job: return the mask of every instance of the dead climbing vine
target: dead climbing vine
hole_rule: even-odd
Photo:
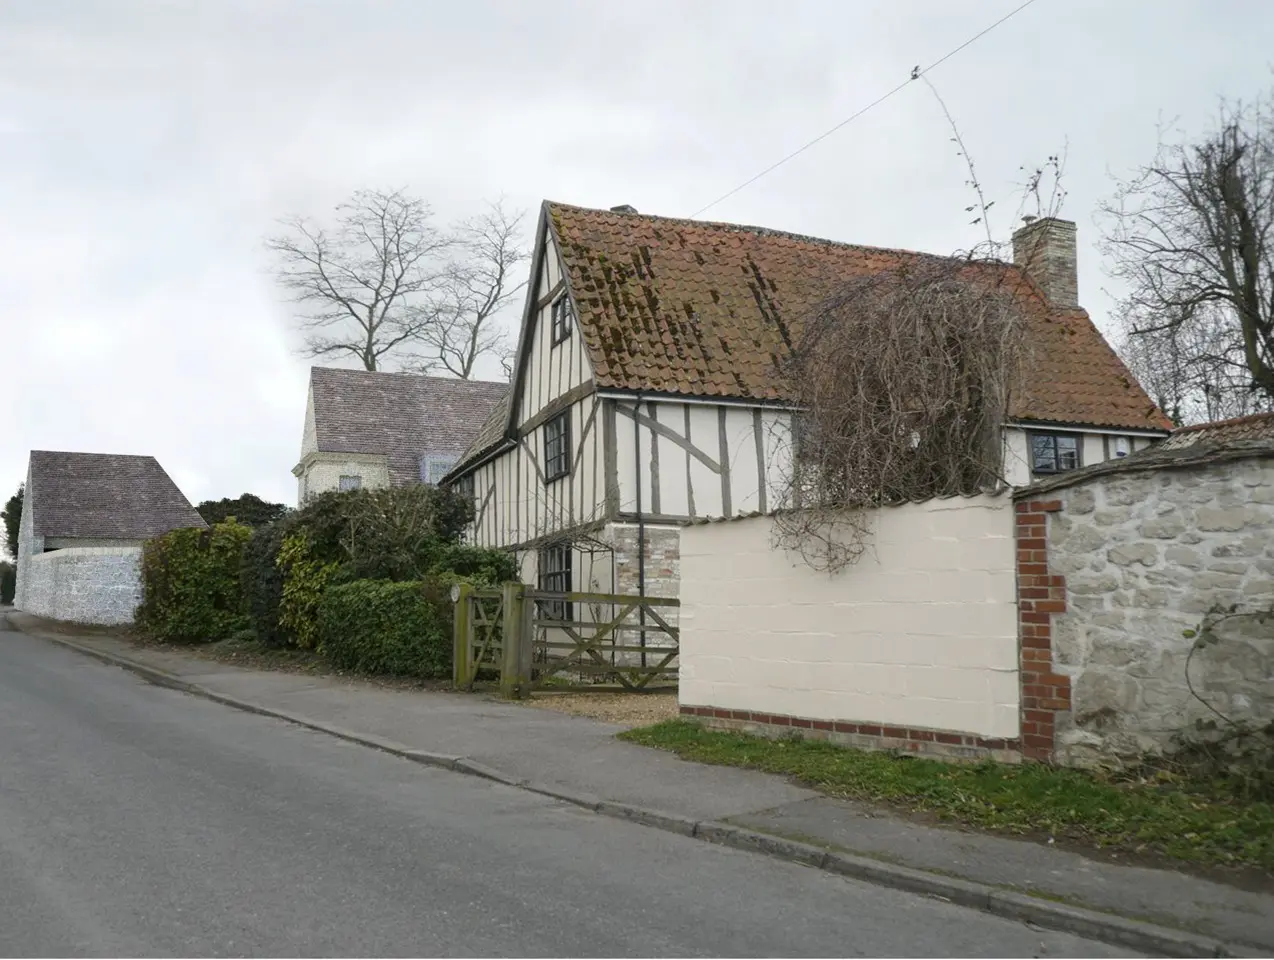
[[[923,257],[886,271],[848,280],[809,316],[801,339],[781,373],[800,412],[793,417],[786,501],[792,508],[778,514],[775,527],[779,546],[796,550],[815,568],[834,571],[859,559],[870,536],[868,508],[938,497],[969,495],[997,488],[1002,482],[1002,428],[1022,354],[1022,315],[1018,286],[1002,264]]]
[[[1003,429],[1013,388],[1021,382],[1026,352],[1024,298],[1031,295],[1019,272],[1005,263],[1010,245],[997,240],[989,219],[992,206],[965,142],[945,101],[925,78],[951,129],[956,153],[966,167],[973,203],[965,209],[984,238],[967,253],[950,256],[897,255],[893,268],[837,281],[833,292],[804,319],[803,332],[779,374],[796,409],[789,431],[776,439],[787,471],[781,498],[786,507],[776,515],[774,546],[796,551],[814,568],[833,572],[857,561],[870,543],[872,507],[991,491],[1003,486]],[[1066,194],[1060,183],[1065,159],[1058,153],[1030,172],[1024,184],[1022,210],[1033,200],[1037,216],[1056,217]]]

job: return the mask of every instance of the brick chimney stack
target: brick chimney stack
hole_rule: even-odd
[[[1050,306],[1064,309],[1078,307],[1077,254],[1076,226],[1075,222],[1052,218],[1028,217],[1022,218],[1027,222],[1012,235],[1014,263],[1021,268],[1038,284]]]

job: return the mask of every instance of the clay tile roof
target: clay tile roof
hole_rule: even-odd
[[[673,219],[632,213],[589,209],[549,202],[544,205],[560,253],[598,387],[760,401],[786,400],[773,370],[800,338],[802,318],[844,278],[888,269],[932,255],[838,243],[756,227]],[[1037,288],[1016,267],[1007,264],[974,267],[1024,285],[1028,329],[1026,386],[1015,395],[1010,413],[1017,419],[1166,431],[1171,425],[1120,361],[1083,310],[1050,311]]]
[[[101,539],[144,540],[178,528],[203,527],[207,525],[153,456],[140,456],[46,451],[30,452],[30,482],[23,508],[32,510],[32,528],[35,536]]]
[[[1179,449],[1193,446],[1229,444],[1238,441],[1274,441],[1274,412],[1270,412],[1182,427],[1175,431],[1158,446],[1163,449]]]
[[[507,383],[459,380],[388,372],[312,367],[311,380],[317,444],[319,452],[387,455],[391,482],[401,484],[420,480],[419,457],[426,453],[459,455],[465,450],[491,412],[508,393]]]

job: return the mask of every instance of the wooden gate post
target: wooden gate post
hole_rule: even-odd
[[[472,623],[472,599],[473,585],[466,583],[454,584],[451,594],[454,605],[453,620],[453,686],[461,688],[469,684],[473,673],[472,658],[473,652],[470,634]]]
[[[528,691],[529,677],[522,677],[522,647],[530,643],[530,638],[524,635],[523,607],[525,600],[525,585],[519,582],[507,582],[502,585],[502,658],[500,676],[500,692],[503,697],[511,699],[524,697]]]

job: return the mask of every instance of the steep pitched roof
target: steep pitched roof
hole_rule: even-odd
[[[763,401],[784,400],[775,369],[799,338],[804,317],[846,277],[875,273],[932,256],[920,253],[842,244],[757,227],[674,219],[623,212],[597,210],[546,202],[544,213],[557,244],[577,312],[581,332],[599,388],[643,390],[690,396]],[[1036,286],[1016,267],[1006,264],[976,268],[995,272],[1024,289],[1029,363],[1024,387],[1015,392],[1011,414],[1017,419],[1165,431],[1172,426],[1120,361],[1083,310],[1050,310]]]
[[[312,367],[311,378],[317,445],[319,452],[387,455],[391,482],[400,484],[419,480],[419,458],[423,453],[462,454],[492,410],[509,391],[506,383],[461,380],[395,373]]]
[[[25,495],[24,509],[32,509],[33,530],[36,536],[103,539],[147,539],[178,528],[203,527],[207,525],[154,457],[143,456],[43,451],[30,452],[30,484]]]
[[[1183,427],[1178,429],[1157,446],[1161,449],[1180,449],[1193,446],[1229,444],[1238,441],[1274,441],[1274,412],[1270,412]]]

